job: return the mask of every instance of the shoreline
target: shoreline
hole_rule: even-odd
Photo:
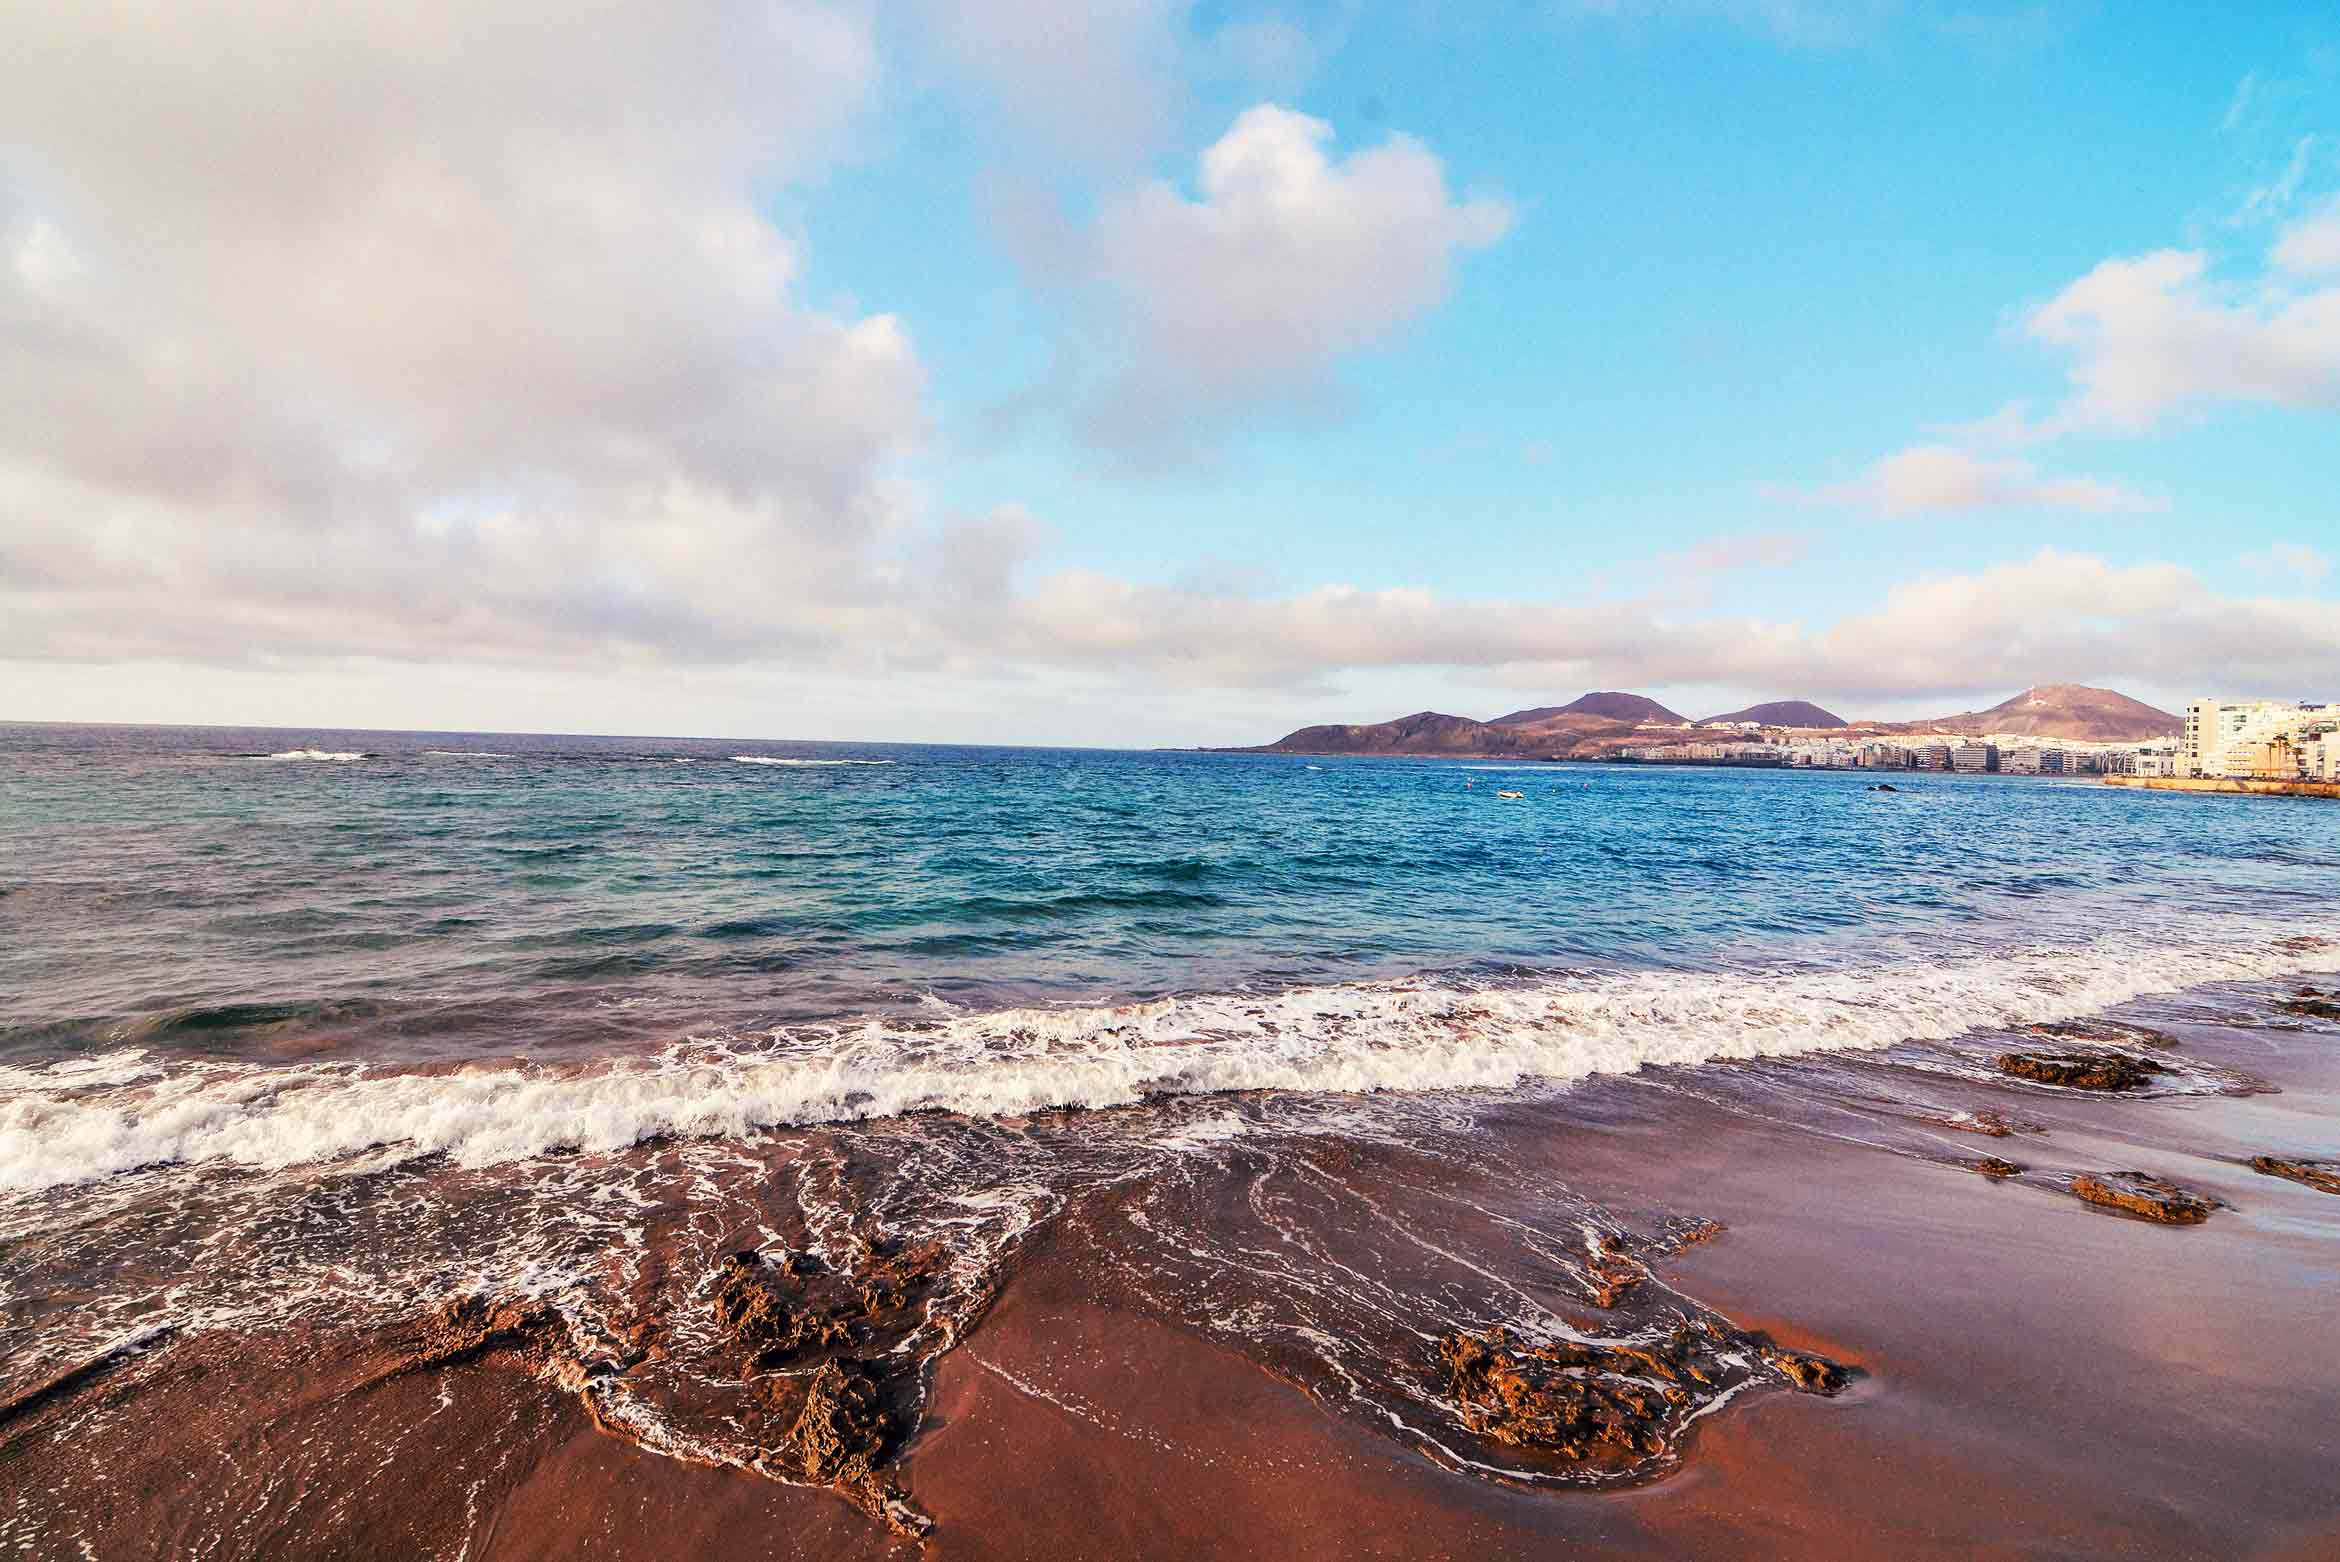
[[[2340,782],[2322,782],[2267,780],[2247,778],[2192,778],[2121,776],[2103,776],[2103,784],[2122,788],[2220,795],[2282,796],[2340,799]]]
[[[1032,1263],[975,1337],[941,1366],[935,1428],[910,1451],[905,1474],[937,1516],[933,1555],[984,1559],[1032,1555],[1039,1513],[1062,1556],[1543,1557],[1590,1547],[1605,1555],[1774,1557],[2113,1554],[2299,1562],[2340,1553],[2340,1502],[2327,1477],[2340,1445],[2340,1363],[2310,1342],[2328,1337],[2340,1288],[2340,1198],[2259,1175],[2240,1162],[2262,1141],[2340,1148],[2340,1034],[2285,1033],[2278,1052],[2202,1025],[2176,1029],[2186,1050],[2254,1066],[2280,1093],[2148,1101],[2055,1095],[2040,1132],[1971,1142],[2027,1163],[2026,1177],[2002,1184],[1968,1169],[1710,1108],[1673,1127],[1663,1155],[1651,1155],[1648,1091],[1631,1080],[1596,1080],[1577,1095],[1589,1113],[1545,1149],[1592,1198],[1719,1218],[1726,1230],[1662,1265],[1662,1280],[1786,1346],[1856,1363],[1864,1376],[1839,1399],[1765,1392],[1701,1420],[1680,1467],[1650,1483],[1602,1492],[1519,1491],[1432,1465],[1176,1326],[1100,1308],[1085,1296],[1077,1253]],[[2201,1226],[2175,1229],[2092,1207],[2040,1181],[2066,1167],[2135,1165],[2173,1175],[2226,1204]],[[2012,1086],[1994,1093],[2023,1109],[2048,1094]],[[1549,1135],[1523,1110],[1515,1134]]]
[[[1084,1184],[1012,1249],[938,1356],[916,1420],[884,1472],[935,1524],[922,1541],[894,1534],[831,1489],[762,1479],[686,1439],[647,1446],[533,1320],[462,1349],[415,1353],[415,1328],[317,1322],[163,1338],[48,1399],[0,1414],[0,1453],[73,1524],[44,1533],[114,1557],[193,1547],[242,1514],[229,1554],[561,1556],[585,1533],[612,1556],[838,1557],[1539,1557],[1584,1547],[1622,1556],[2129,1554],[2303,1562],[2340,1548],[2340,1502],[2327,1477],[2340,1447],[2340,1362],[2325,1348],[2340,1287],[2340,1196],[2251,1170],[2252,1154],[2340,1157],[2340,1027],[2293,1024],[2273,1005],[2294,983],[2256,982],[2130,1002],[2115,1012],[2167,1034],[2082,1027],[2182,1064],[2189,1093],[2117,1095],[1938,1070],[1929,1048],[1655,1067],[1550,1091],[1471,1097],[1469,1136],[1455,1140],[1196,1133],[1222,1117],[1185,1116],[1194,1157],[1143,1177]],[[1487,1477],[1393,1433],[1386,1397],[1362,1396],[1277,1342],[1307,1323],[1322,1277],[1286,1284],[1287,1241],[1318,1246],[1365,1287],[1328,1316],[1366,1330],[1363,1362],[1406,1379],[1473,1309],[1450,1286],[1476,1274],[1528,1322],[1543,1310],[1598,1335],[1686,1308],[1859,1373],[1836,1398],[1758,1380],[1703,1408],[1650,1477],[1587,1489]],[[1628,1302],[1598,1301],[1535,1231],[1566,1238],[1581,1217],[1645,1235],[1713,1219],[1711,1239],[1650,1247]],[[2165,1227],[2073,1198],[2072,1175],[2133,1169],[2169,1178],[2219,1201],[2202,1224]],[[888,1129],[760,1140],[783,1179],[823,1144],[860,1158]],[[749,1231],[644,1255],[683,1286]],[[2017,1163],[2012,1179],[1976,1175],[1984,1155]],[[1078,1126],[1079,1115],[1033,1118],[1030,1132]],[[1973,1132],[1987,1112],[2010,1121],[2004,1137]]]

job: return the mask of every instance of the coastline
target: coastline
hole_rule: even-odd
[[[2221,1092],[2124,1096],[1930,1072],[1923,1055],[1833,1055],[1654,1068],[1481,1101],[1476,1156],[1328,1137],[1285,1148],[1222,1142],[1188,1175],[1095,1185],[1017,1248],[954,1347],[941,1353],[919,1423],[887,1471],[935,1522],[923,1542],[891,1533],[830,1490],[761,1479],[683,1446],[639,1447],[560,1362],[524,1342],[415,1357],[411,1333],[318,1325],[155,1340],[142,1364],[103,1368],[69,1394],[0,1419],[0,1456],[75,1516],[74,1539],[109,1557],[197,1544],[240,1522],[230,1553],[557,1556],[584,1533],[608,1556],[806,1557],[1536,1557],[1584,1547],[1624,1556],[2125,1554],[2305,1560],[2339,1547],[2340,1362],[2325,1348],[2340,1287],[2340,1197],[2251,1171],[2253,1153],[2333,1157],[2340,1110],[2340,1027],[2292,1024],[2271,1006],[2289,984],[2256,983],[2122,1005],[2120,1018],[2166,1031],[2166,1056],[2225,1084]],[[1292,1232],[1371,1268],[1377,1224],[1436,1250],[1542,1213],[1555,1186],[1643,1232],[1683,1219],[1720,1221],[1720,1235],[1649,1258],[1645,1301],[1710,1309],[1741,1329],[1857,1368],[1850,1390],[1829,1399],[1760,1383],[1695,1419],[1674,1462],[1635,1484],[1576,1490],[1486,1478],[1414,1448],[1315,1378],[1214,1331],[1219,1305],[1252,1311],[1225,1251],[1197,1256],[1189,1307],[1165,1309],[1144,1238],[1169,1198],[1240,1234],[1255,1206],[1338,1185],[1346,1202],[1305,1211]],[[2221,1201],[2203,1224],[2167,1227],[2081,1203],[2064,1186],[2073,1172],[2125,1168],[2162,1174]],[[1590,1328],[1611,1326],[1561,1272],[1526,1264],[1523,1294]],[[1394,1318],[1383,1348],[1419,1352],[1446,1323],[1431,1313]],[[2016,1122],[2006,1138],[1957,1131],[1957,1114],[1990,1111]],[[2007,1182],[1975,1174],[1986,1153],[2025,1168]]]
[[[2340,1553],[2340,1503],[2327,1478],[2340,1446],[2340,1365],[2324,1349],[2340,1284],[2340,1197],[2262,1177],[2236,1161],[2264,1141],[2333,1147],[2340,1102],[2340,1034],[2285,1033],[2282,1041],[2187,1025],[2173,1031],[2187,1051],[2254,1069],[2281,1093],[2162,1101],[2064,1099],[2042,1112],[2038,1092],[2008,1091],[2046,1131],[1975,1143],[2029,1163],[2027,1177],[2000,1184],[1963,1168],[1707,1109],[1672,1129],[1655,1155],[1645,1093],[1630,1079],[1592,1082],[1575,1122],[1516,1124],[1595,1197],[1697,1210],[1727,1228],[1666,1265],[1667,1281],[1782,1343],[1860,1364],[1864,1377],[1840,1399],[1768,1393],[1704,1419],[1681,1468],[1654,1483],[1605,1493],[1519,1492],[1414,1460],[1242,1361],[1151,1321],[1099,1310],[1084,1298],[1076,1254],[1032,1265],[977,1338],[942,1367],[936,1429],[910,1456],[908,1477],[937,1512],[934,1555],[985,1559],[1035,1555],[1037,1513],[1065,1556],[1536,1557],[1565,1554],[1757,1557],[2130,1555],[2293,1562]],[[2229,1204],[2198,1228],[2167,1228],[2091,1207],[2040,1184],[2040,1174],[2087,1165],[2147,1165]]]
[[[2340,783],[2269,780],[2242,778],[2192,778],[2119,776],[2102,777],[2105,785],[2134,789],[2225,795],[2283,796],[2340,799]]]

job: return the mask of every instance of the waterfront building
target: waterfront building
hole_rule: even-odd
[[[2298,779],[2323,760],[2321,749],[2311,753],[2311,746],[2340,725],[2340,711],[2327,704],[2274,701],[2233,702],[2204,699],[2188,703],[2185,734],[2178,752],[2177,774],[2205,778]]]
[[[1995,744],[1968,742],[1949,750],[1949,768],[1958,772],[1969,773],[1996,772],[2000,767],[2000,752]]]

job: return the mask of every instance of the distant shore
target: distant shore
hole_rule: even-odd
[[[2340,800],[2340,783],[2267,780],[2240,778],[2188,778],[2127,776],[2115,775],[2102,778],[2105,784],[2128,788],[2212,794],[2311,797]]]

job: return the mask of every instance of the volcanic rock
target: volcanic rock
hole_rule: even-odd
[[[1841,1391],[1850,1381],[1850,1372],[1839,1364],[1813,1354],[1775,1349],[1768,1356],[1772,1365],[1779,1369],[1799,1392],[1831,1396]]]
[[[1998,1056],[1997,1067],[2011,1076],[2072,1088],[2105,1091],[2127,1091],[2149,1084],[2153,1077],[2168,1074],[2169,1068],[2152,1060],[2133,1057],[2120,1052],[2074,1051],[2059,1053],[2008,1053]]]
[[[2257,1155],[2250,1162],[2252,1169],[2263,1174],[2289,1179],[2329,1193],[2340,1194],[2340,1161],[2279,1158],[2269,1155]]]
[[[1544,1450],[1568,1460],[1612,1468],[1669,1452],[1700,1399],[1757,1356],[1800,1392],[1835,1394],[1850,1380],[1850,1370],[1818,1356],[1783,1349],[1710,1319],[1678,1322],[1670,1333],[1649,1344],[1569,1339],[1530,1346],[1503,1328],[1447,1335],[1437,1350],[1449,1391],[1470,1430],[1495,1442]]]
[[[1659,1454],[1669,1447],[1668,1426],[1675,1414],[1691,1405],[1691,1395],[1677,1385],[1694,1364],[1669,1362],[1654,1354],[1589,1343],[1564,1342],[1530,1347],[1499,1327],[1480,1335],[1458,1333],[1448,1336],[1439,1347],[1450,1390],[1471,1430],[1500,1443],[1544,1448],[1572,1460]]]
[[[851,1322],[834,1307],[815,1306],[805,1295],[805,1282],[823,1273],[809,1255],[794,1255],[779,1264],[768,1263],[756,1252],[740,1252],[728,1256],[713,1299],[717,1319],[741,1354],[739,1368],[743,1377],[773,1369],[810,1350],[849,1345],[854,1337]]]
[[[2276,1007],[2285,1012],[2304,1017],[2340,1020],[2340,1001],[2335,1001],[2335,994],[2320,992],[2312,988],[2303,988],[2294,997],[2278,1000]]]
[[[2070,1190],[2082,1200],[2166,1224],[2197,1224],[2206,1220],[2215,1206],[2213,1200],[2145,1172],[2125,1171],[2075,1175]]]
[[[1996,1156],[1984,1156],[1971,1164],[1974,1170],[1991,1179],[2001,1180],[2021,1175],[2025,1168],[2019,1164]]]
[[[1627,1252],[1619,1238],[1604,1235],[1595,1241],[1592,1257],[1585,1270],[1585,1284],[1595,1305],[1604,1308],[1614,1308],[1631,1295],[1648,1276],[1647,1268]]]

